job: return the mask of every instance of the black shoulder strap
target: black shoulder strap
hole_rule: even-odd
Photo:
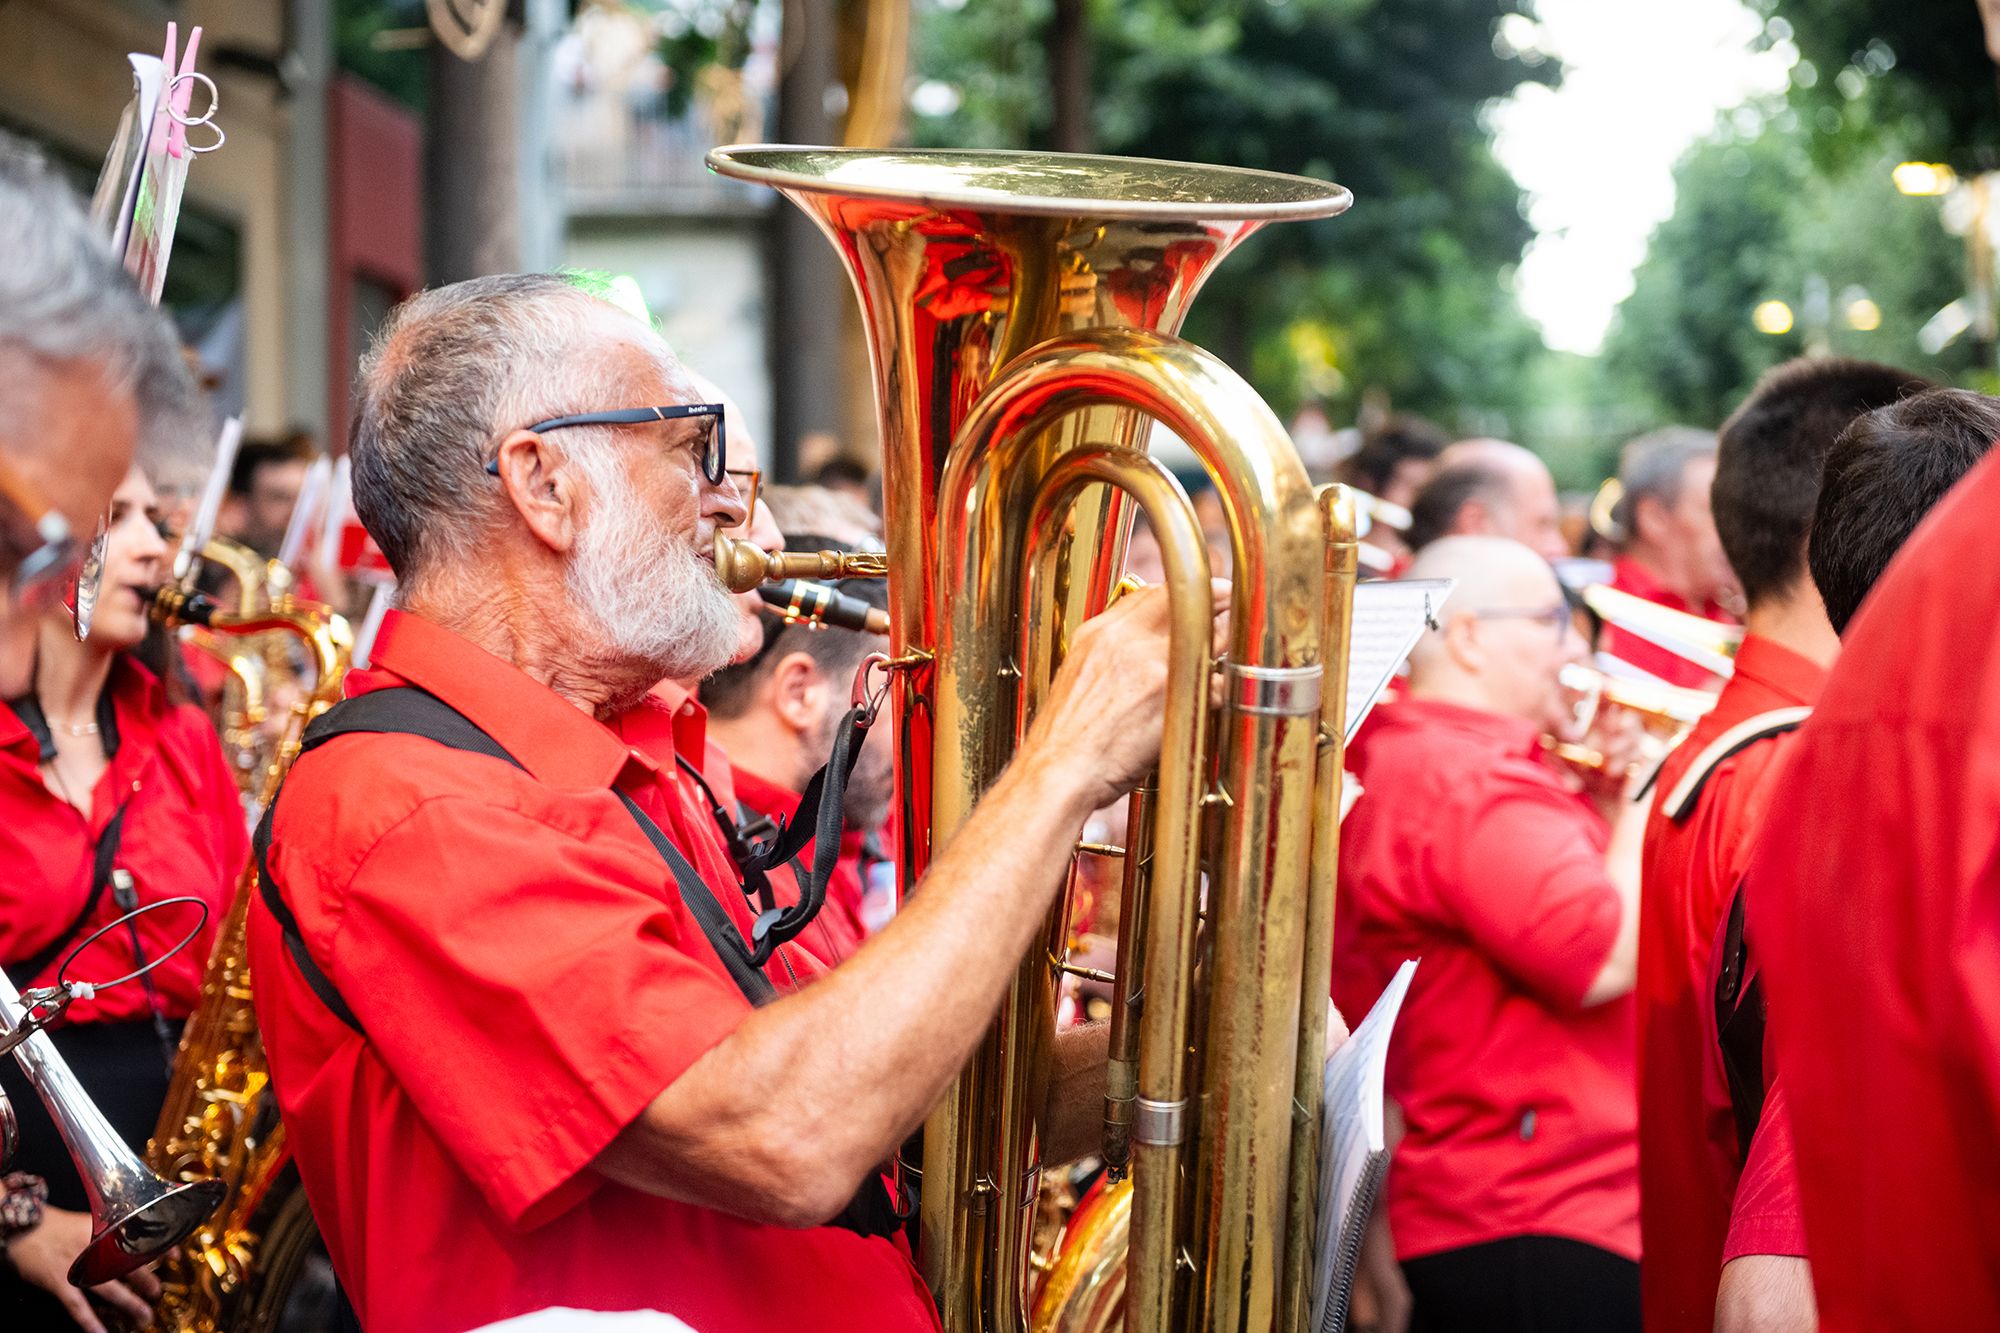
[[[1729,1089],[1732,1111],[1738,1132],[1740,1153],[1747,1154],[1764,1105],[1763,1051],[1766,1020],[1760,977],[1748,977],[1749,955],[1745,933],[1745,886],[1740,883],[1733,897],[1720,950],[1718,973],[1713,999],[1718,1042]]]
[[[760,1006],[775,998],[776,992],[768,978],[751,959],[725,909],[693,868],[631,796],[619,789],[615,793],[675,877],[684,902],[743,994],[754,1005]]]
[[[305,728],[299,758],[337,736],[358,733],[395,733],[419,736],[454,749],[487,755],[522,769],[520,762],[468,719],[435,696],[418,689],[405,687],[374,691],[335,705]],[[743,994],[754,1005],[764,1004],[776,995],[770,981],[756,968],[718,900],[694,869],[631,797],[620,790],[619,799],[674,876],[680,896]],[[365,1036],[365,1030],[332,981],[310,956],[297,922],[268,866],[268,852],[277,800],[274,795],[256,830],[254,845],[258,862],[260,897],[281,928],[287,951],[312,989],[343,1023]]]
[[[305,729],[300,757],[336,736],[359,732],[415,734],[453,748],[495,757],[520,768],[519,762],[471,721],[434,696],[412,687],[379,690],[336,705]],[[747,1000],[755,1007],[775,998],[775,988],[757,965],[723,908],[699,874],[630,795],[617,790],[620,801],[673,874],[683,902]],[[267,857],[276,795],[261,820],[255,840],[260,876],[260,894],[281,927],[288,952],[314,990],[343,1023],[365,1036],[357,1017],[306,949],[296,921],[268,869]],[[891,1235],[900,1228],[907,1211],[898,1208],[878,1175],[871,1175],[833,1224],[866,1237]]]
[[[112,882],[116,858],[122,838],[122,826],[130,801],[120,805],[106,825],[95,845],[90,891],[81,909],[58,936],[49,944],[25,960],[7,964],[9,970],[24,986],[42,972],[83,932]]]

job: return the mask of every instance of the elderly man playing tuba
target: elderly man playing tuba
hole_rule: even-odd
[[[1165,598],[1141,592],[1083,627],[1018,756],[884,932],[827,975],[804,949],[784,945],[755,979],[742,976],[741,942],[752,923],[714,824],[672,782],[677,760],[700,761],[699,728],[672,728],[672,754],[628,744],[610,727],[659,680],[697,678],[731,659],[738,613],[706,557],[714,531],[741,523],[743,500],[726,478],[726,429],[650,329],[555,277],[498,277],[420,294],[397,311],[363,369],[353,444],[355,505],[399,575],[402,605],[291,775],[269,828],[265,899],[251,926],[260,1018],[289,1136],[338,1272],[370,1333],[444,1333],[548,1306],[664,1310],[705,1331],[781,1327],[929,1329],[936,1316],[887,1209],[880,1171],[972,1050],[1056,891],[1085,816],[1121,794],[1157,756],[1165,675]],[[392,689],[394,704],[355,712]]]

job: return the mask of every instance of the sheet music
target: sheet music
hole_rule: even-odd
[[[1326,1062],[1311,1327],[1319,1333],[1338,1333],[1344,1328],[1358,1257],[1388,1162],[1384,1120],[1384,1085],[1387,1057],[1392,1031],[1418,962],[1412,958],[1401,965],[1366,1017]]]
[[[1345,739],[1350,740],[1428,624],[1447,599],[1455,581],[1448,579],[1363,582],[1355,586],[1344,724]]]

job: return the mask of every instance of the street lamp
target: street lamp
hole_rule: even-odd
[[[1757,305],[1752,314],[1753,324],[1759,332],[1777,337],[1790,332],[1794,326],[1794,316],[1791,307],[1783,300],[1771,299]]]
[[[1881,326],[1882,313],[1865,288],[1855,283],[1842,288],[1836,301],[1825,277],[1816,273],[1807,274],[1795,313],[1792,303],[1779,299],[1766,299],[1752,310],[1752,324],[1760,332],[1773,337],[1791,333],[1796,326],[1802,328],[1805,350],[1810,355],[1826,355],[1830,350],[1830,332],[1837,308],[1840,321],[1857,332],[1873,332]]]
[[[1942,196],[1950,192],[1958,179],[1949,165],[1916,161],[1905,161],[1892,169],[1892,178],[1898,191],[1907,196]]]

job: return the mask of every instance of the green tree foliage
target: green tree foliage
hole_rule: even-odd
[[[1246,371],[1282,412],[1313,396],[1350,415],[1364,390],[1383,389],[1397,406],[1498,429],[1524,399],[1523,363],[1540,352],[1539,339],[1514,302],[1510,276],[1529,234],[1514,181],[1492,156],[1480,109],[1526,79],[1554,80],[1553,64],[1528,65],[1496,49],[1495,26],[1527,0],[1092,0],[1094,138],[1105,152],[1256,167],[1338,180],[1355,192],[1355,208],[1338,219],[1273,226],[1220,268],[1196,306],[1187,332]],[[1049,129],[1044,34],[1050,0],[985,0],[953,9],[933,0],[919,12],[918,69],[959,91],[957,110],[916,124],[919,142],[944,145],[1043,146]]]
[[[1904,152],[1881,130],[1854,131],[1835,170],[1823,169],[1808,119],[1787,108],[1768,115],[1738,111],[1676,169],[1676,212],[1657,230],[1605,347],[1605,370],[1629,402],[1652,404],[1659,416],[1707,426],[1719,423],[1768,367],[1812,348],[1891,362],[1941,379],[1962,379],[1972,365],[1974,349],[1962,342],[1930,356],[1917,345],[1917,328],[1964,291],[1962,244],[1941,227],[1937,201],[1898,195],[1889,170]],[[1793,329],[1778,336],[1757,331],[1751,313],[1764,300],[1782,300],[1796,313]],[[1850,309],[1863,292],[1880,314],[1880,327],[1865,330],[1866,310]]]
[[[1973,0],[1749,0],[1753,7],[1774,19],[1773,40],[1791,41],[1803,59],[1795,76],[1792,102],[1817,134],[1816,150],[1837,153],[1854,142],[1850,131],[1864,115],[1872,124],[1893,126],[1902,147],[1911,156],[1950,163],[1962,173],[2000,168],[2000,99],[1993,60],[1987,54],[1979,7]]]

